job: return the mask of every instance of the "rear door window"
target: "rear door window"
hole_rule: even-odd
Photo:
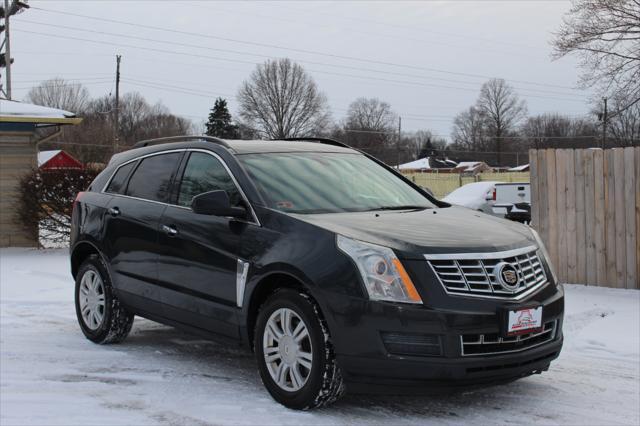
[[[120,167],[116,172],[110,182],[105,192],[118,194],[122,193],[126,185],[127,179],[131,171],[136,164],[136,160]]]
[[[126,195],[133,197],[162,202],[166,201],[169,191],[171,182],[171,178],[183,153],[177,152],[151,156],[143,159],[131,177],[126,191]]]
[[[231,204],[235,206],[239,204],[241,200],[241,195],[233,180],[222,163],[218,159],[211,155],[199,152],[194,152],[190,156],[184,171],[178,195],[178,205],[183,206],[190,206],[193,198],[198,195],[207,192],[218,190],[225,190],[229,197]]]

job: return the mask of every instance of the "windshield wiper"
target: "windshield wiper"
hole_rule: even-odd
[[[370,209],[367,211],[384,210],[422,210],[430,208],[431,207],[426,206],[412,205],[402,205],[398,206],[382,206]]]

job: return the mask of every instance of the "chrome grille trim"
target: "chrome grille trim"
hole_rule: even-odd
[[[535,333],[529,333],[511,337],[504,338],[497,335],[497,333],[491,334],[474,334],[460,335],[461,356],[476,356],[495,355],[519,352],[537,347],[550,342],[556,338],[558,320],[546,322],[543,326],[543,330]],[[471,347],[484,347],[501,347],[504,349],[498,350],[489,350],[485,352],[473,351]],[[526,343],[531,340],[534,343]],[[543,339],[535,339],[541,337]],[[465,353],[465,346],[467,350]]]
[[[439,280],[446,292],[451,295],[513,300],[521,300],[541,288],[548,283],[542,262],[536,246],[529,246],[523,248],[501,252],[485,253],[428,254],[424,255],[430,267]],[[493,272],[495,266],[502,261],[512,264],[516,269],[519,279],[519,287],[513,291],[503,288]]]

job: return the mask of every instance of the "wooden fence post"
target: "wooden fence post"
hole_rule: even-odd
[[[565,157],[566,165],[565,169],[566,179],[566,211],[567,217],[566,221],[567,245],[567,275],[566,282],[573,283],[577,283],[577,248],[576,225],[576,190],[575,167],[575,151],[573,149],[565,151]]]
[[[566,163],[565,159],[566,155],[566,150],[560,149],[555,150],[556,180],[556,187],[554,192],[549,196],[555,196],[556,200],[557,220],[557,230],[558,238],[557,242],[558,246],[557,255],[555,266],[560,281],[566,282],[568,274],[567,263],[568,256],[567,245],[567,220],[566,197]]]
[[[604,188],[604,155],[603,150],[596,150],[593,152],[594,178],[594,194],[595,226],[594,234],[595,246],[595,266],[596,270],[595,283],[598,285],[605,285],[606,283],[605,226],[605,211]]]
[[[625,234],[626,256],[626,275],[625,280],[626,284],[626,288],[637,288],[637,282],[636,259],[637,255],[636,248],[636,241],[637,233],[635,212],[636,214],[636,197],[638,196],[635,191],[636,187],[635,182],[636,177],[635,174],[635,168],[634,147],[628,147],[624,149],[624,178],[625,186],[624,191],[625,203],[623,208],[625,212]]]

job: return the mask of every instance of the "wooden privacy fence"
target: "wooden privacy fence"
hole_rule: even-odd
[[[532,208],[532,225],[539,233],[544,241],[561,282],[640,289],[640,147],[605,149],[559,149],[531,150],[529,154],[530,161]]]

